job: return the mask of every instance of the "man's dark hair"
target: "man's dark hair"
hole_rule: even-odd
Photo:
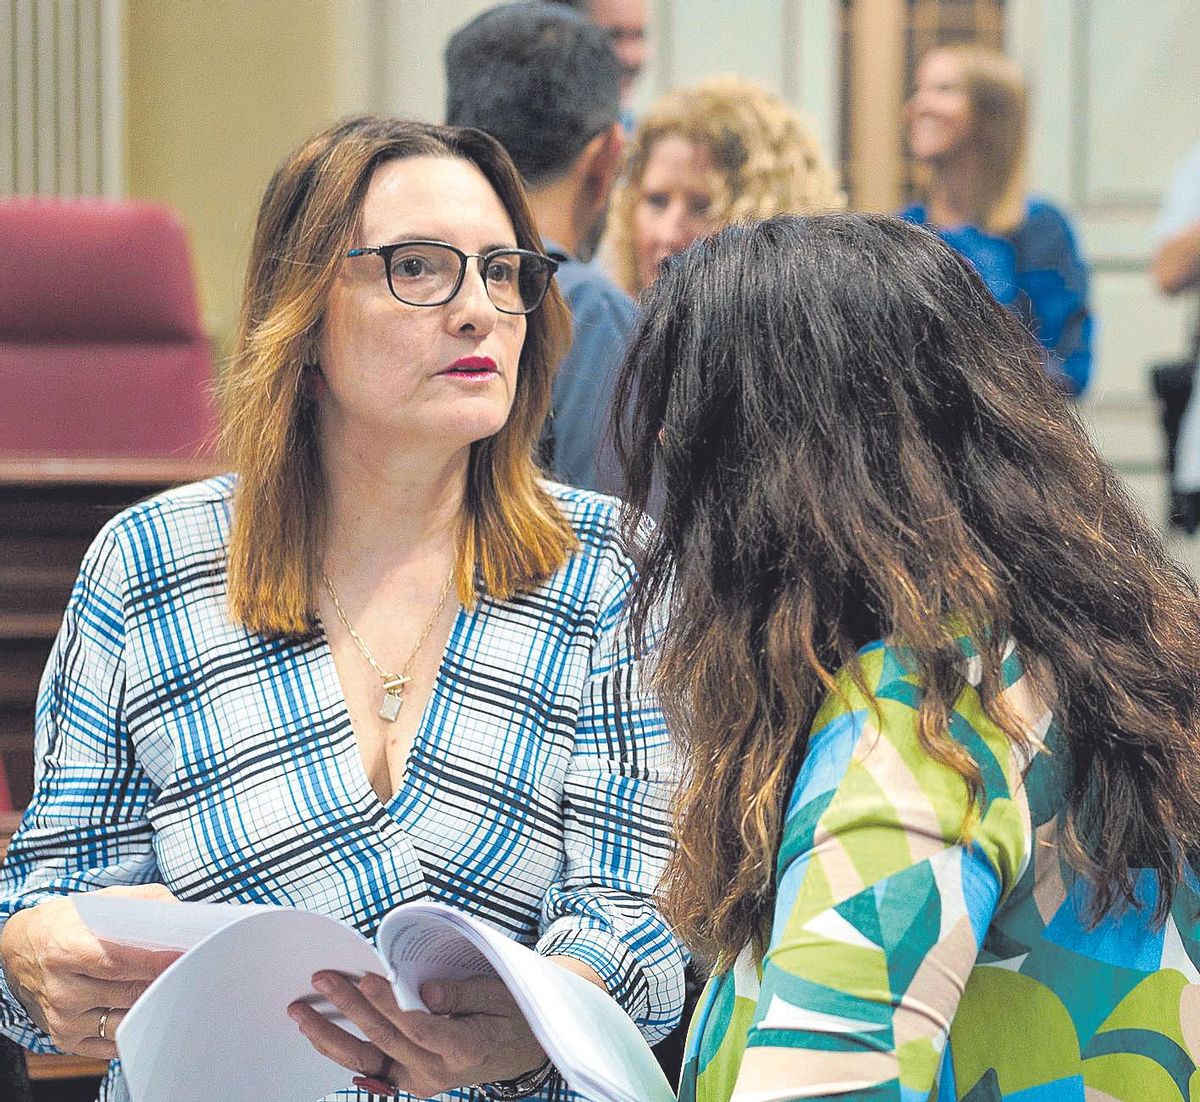
[[[483,13],[451,36],[445,55],[448,124],[474,127],[493,135],[507,150],[527,184],[537,187],[554,181],[569,170],[592,138],[618,120],[620,70],[608,34],[562,3],[532,2],[506,4]]]

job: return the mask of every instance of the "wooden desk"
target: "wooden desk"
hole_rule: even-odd
[[[0,812],[0,863],[2,863],[11,837],[15,830],[20,817],[20,812]]]
[[[16,807],[27,803],[32,791],[33,713],[38,684],[84,552],[102,526],[123,508],[172,486],[209,477],[224,468],[213,459],[31,459],[0,457],[0,749]],[[104,1074],[106,1063],[81,1057],[28,1055],[29,1076],[35,1080],[98,1078]],[[19,818],[19,813],[0,813],[0,861]]]

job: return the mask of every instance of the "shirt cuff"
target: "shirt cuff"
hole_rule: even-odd
[[[543,956],[567,956],[586,964],[598,974],[607,992],[639,1026],[645,1024],[649,1011],[649,989],[641,964],[623,941],[614,935],[601,929],[569,928],[556,930],[552,929],[537,942],[536,951]]]
[[[35,1025],[8,984],[4,969],[0,965],[0,1032],[28,1050],[39,1053],[55,1053],[59,1052],[47,1034]],[[6,914],[0,917],[0,936],[7,921],[15,914],[48,898],[53,898],[56,892],[38,892],[19,899]]]

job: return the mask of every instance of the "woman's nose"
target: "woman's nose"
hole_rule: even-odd
[[[478,265],[473,261],[468,263],[459,291],[448,305],[448,316],[452,329],[457,332],[469,328],[476,333],[486,333],[491,331],[497,323],[498,313],[487,292],[483,276]]]
[[[666,211],[660,228],[663,244],[674,252],[682,251],[690,242],[692,237],[690,225],[691,220],[683,203],[673,205]]]

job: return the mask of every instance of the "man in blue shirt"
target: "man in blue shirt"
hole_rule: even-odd
[[[452,36],[445,55],[448,90],[447,123],[478,128],[496,137],[512,157],[525,182],[534,216],[549,253],[561,262],[557,278],[573,314],[574,341],[554,383],[551,415],[543,435],[543,456],[550,473],[560,481],[590,489],[619,493],[620,481],[607,430],[615,380],[635,318],[635,303],[594,264],[580,262],[576,254],[601,221],[620,165],[623,139],[619,118],[621,69],[607,33],[564,5],[534,2],[505,4],[482,14]]]

